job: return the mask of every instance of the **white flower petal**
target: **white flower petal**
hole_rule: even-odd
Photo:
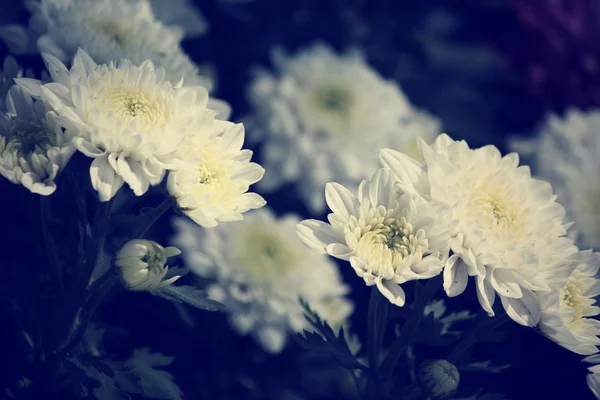
[[[105,202],[111,199],[115,195],[118,190],[123,185],[124,181],[122,177],[118,175],[108,163],[108,157],[97,157],[92,163],[90,169],[90,175],[93,188],[98,192],[100,201]]]
[[[454,297],[463,293],[467,286],[468,282],[468,271],[467,267],[458,255],[454,255],[449,258],[444,269],[443,275],[444,281],[443,286],[446,293],[449,297]]]
[[[388,281],[382,280],[377,281],[377,287],[382,294],[393,304],[402,307],[405,303],[406,298],[404,290],[402,289],[400,285]]]
[[[510,298],[502,296],[501,297],[502,304],[508,315],[516,322],[525,326],[536,326],[541,317],[540,313],[539,304],[535,296],[531,291],[524,289],[523,292],[523,296],[519,299]]]
[[[348,218],[350,214],[355,214],[356,198],[348,189],[337,183],[328,183],[326,186],[326,201],[329,207],[334,213],[338,214],[344,218]]]

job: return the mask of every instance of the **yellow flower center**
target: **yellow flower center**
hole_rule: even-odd
[[[237,250],[237,257],[236,264],[238,269],[255,283],[268,285],[275,280],[293,269],[301,256],[298,251],[298,247],[288,241],[286,237],[282,237],[268,227],[252,226],[239,231],[236,242]]]
[[[142,129],[147,129],[157,125],[163,125],[169,120],[170,114],[168,108],[164,103],[145,92],[136,88],[113,88],[115,89],[103,91],[97,95],[97,98],[104,100],[109,112],[113,112],[118,119],[124,120],[130,122],[136,121],[141,123]]]
[[[378,267],[392,266],[394,271],[400,267],[404,259],[409,255],[418,253],[422,254],[426,252],[428,248],[428,243],[424,231],[420,230],[415,232],[412,224],[407,221],[405,217],[397,215],[390,217],[388,216],[375,218],[364,224],[365,228],[358,238],[359,247],[357,252],[357,256],[366,262],[373,262]],[[376,274],[377,270],[372,272]]]
[[[492,191],[484,190],[479,190],[471,199],[472,204],[481,212],[482,218],[486,220],[489,225],[493,227],[498,228],[503,231],[507,231],[513,227],[515,223],[515,219],[516,215],[514,207],[501,195]]]
[[[582,294],[582,288],[576,276],[577,272],[570,276],[564,288],[560,292],[560,305],[572,309],[574,313],[573,318],[571,322],[577,321],[583,317],[585,304],[584,300],[585,298]]]
[[[318,108],[328,113],[340,116],[346,116],[350,111],[353,101],[352,97],[348,90],[344,89],[344,88],[331,85],[326,85],[317,88],[314,92],[314,100]]]

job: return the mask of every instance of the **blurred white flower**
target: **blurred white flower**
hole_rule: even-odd
[[[384,80],[363,58],[356,50],[340,56],[324,44],[317,44],[289,58],[278,51],[274,52],[273,59],[277,74],[262,70],[258,72],[249,90],[249,98],[254,108],[254,114],[248,117],[248,130],[253,134],[252,139],[264,139],[261,162],[268,172],[258,186],[267,191],[273,190],[287,182],[296,182],[299,195],[315,213],[325,209],[323,193],[327,182],[335,181],[354,190],[362,179],[367,179],[378,169],[377,155],[380,148],[392,147],[413,153],[416,149],[416,137],[421,136],[429,143],[439,132],[439,122],[430,116],[414,109],[394,82]]]
[[[39,2],[28,2],[32,14],[29,30],[15,25],[4,27],[0,30],[0,37],[16,42],[15,37],[23,36],[22,44],[10,46],[17,52],[31,50],[17,48],[21,46],[30,46],[29,42],[36,41],[38,51],[52,54],[66,64],[70,62],[79,48],[83,49],[99,64],[128,59],[136,66],[149,59],[156,65],[165,68],[167,80],[175,84],[184,76],[184,84],[211,86],[210,81],[199,77],[198,70],[194,64],[185,54],[180,45],[184,33],[182,28],[165,25],[156,19],[149,1],[145,0],[43,0]],[[161,10],[166,7],[163,3]],[[187,15],[192,15],[188,10]]]
[[[595,364],[597,364],[593,366],[588,368],[590,374],[588,374],[586,380],[589,387],[592,392],[596,398],[596,399],[600,399],[600,353],[595,355],[589,356],[583,359],[584,362]]]
[[[596,277],[600,266],[600,253],[594,253],[590,250],[578,252],[567,260],[573,266],[568,270],[572,272],[565,277],[555,278],[549,282],[555,288],[552,292],[539,294],[542,313],[540,324],[541,331],[548,337],[560,345],[578,354],[587,355],[596,353],[600,344],[600,321],[591,317],[600,314],[600,307],[595,305],[595,299],[600,293],[600,280]]]
[[[380,292],[393,304],[403,306],[405,302],[405,294],[400,285],[410,280],[432,278],[440,273],[449,251],[449,210],[437,202],[426,202],[422,198],[400,192],[394,187],[394,178],[388,169],[380,169],[368,180],[363,181],[359,187],[357,196],[338,183],[328,183],[326,187],[326,196],[327,204],[333,212],[328,216],[329,224],[318,220],[305,220],[297,226],[299,236],[308,247],[317,253],[330,255],[343,260],[348,260],[359,277],[363,278],[368,286],[376,285]]]
[[[336,265],[329,258],[309,252],[296,236],[296,224],[300,221],[296,216],[288,215],[278,219],[267,208],[248,212],[243,221],[227,224],[220,224],[217,228],[205,230],[183,218],[175,220],[176,235],[173,242],[183,250],[183,256],[188,268],[200,276],[212,279],[208,287],[209,295],[227,308],[232,326],[241,334],[252,334],[265,350],[276,354],[283,349],[289,333],[300,332],[309,326],[303,315],[303,310],[299,301],[300,297],[325,320],[332,326],[341,325],[353,311],[353,305],[343,297],[350,290],[342,281]]]
[[[181,254],[181,251],[175,247],[168,247],[164,248],[157,243],[149,240],[136,239],[128,242],[118,251],[115,257],[115,265],[120,268],[121,276],[125,285],[129,290],[136,291],[151,291],[169,285],[181,277],[175,276],[168,279],[164,280],[169,268],[166,264],[168,258]]]
[[[600,183],[597,178],[600,162],[600,110],[593,110],[585,112],[575,109],[568,109],[564,117],[552,114],[548,116],[533,139],[525,139],[513,140],[511,144],[514,150],[531,159],[535,174],[553,185],[560,202],[565,206],[568,218],[574,222],[573,233],[579,246],[583,248],[600,248]]]
[[[449,297],[460,295],[466,288],[469,276],[474,276],[476,280],[477,294],[480,304],[490,316],[494,315],[492,307],[497,293],[500,297],[504,308],[511,318],[522,325],[533,326],[540,321],[540,309],[535,293],[550,290],[546,278],[552,271],[541,271],[545,263],[540,262],[540,258],[552,254],[559,258],[565,258],[577,250],[565,236],[566,228],[563,222],[565,210],[556,202],[550,184],[531,178],[529,167],[518,167],[519,160],[516,152],[502,157],[497,148],[492,145],[473,150],[463,141],[455,141],[445,135],[439,135],[432,147],[420,140],[419,147],[425,162],[420,162],[394,150],[386,149],[381,152],[381,162],[393,171],[401,188],[450,206],[456,223],[452,230],[451,249],[453,253],[444,269],[444,289]]]
[[[216,113],[207,108],[208,94],[204,87],[183,87],[166,82],[164,68],[156,68],[149,60],[138,67],[125,60],[117,64],[97,65],[84,51],[79,50],[70,71],[55,57],[44,53],[43,58],[54,82],[46,84],[27,78],[15,79],[18,85],[35,97],[43,99],[58,116],[57,121],[65,128],[67,136],[73,139],[79,151],[94,159],[90,169],[92,184],[97,191],[101,201],[108,201],[126,181],[137,196],[143,195],[150,185],[158,185],[162,180],[167,169],[187,167],[179,157],[182,143],[192,136],[203,136],[211,134],[211,125]]]
[[[263,198],[255,193],[248,193],[249,186],[260,180],[264,174],[264,170],[260,165],[250,162],[252,151],[241,149],[244,139],[244,125],[223,121],[214,121],[213,129],[216,133],[207,140],[203,138],[196,138],[183,146],[185,154],[184,160],[195,167],[191,170],[187,169],[178,171],[173,171],[169,174],[167,187],[169,191],[175,198],[181,210],[197,223],[205,227],[215,227],[219,221],[235,221],[243,219],[242,214],[251,209],[260,208],[266,204]]]
[[[22,185],[34,193],[42,195],[51,195],[56,189],[55,180],[58,174],[66,165],[75,151],[75,146],[65,136],[55,117],[43,102],[34,100],[18,86],[14,86],[9,90],[6,100],[7,114],[0,113],[0,174],[13,183]]]

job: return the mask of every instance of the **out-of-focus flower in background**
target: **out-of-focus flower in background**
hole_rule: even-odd
[[[262,69],[257,71],[249,89],[249,98],[255,112],[247,119],[251,140],[262,140],[262,162],[268,172],[258,186],[265,191],[271,191],[288,182],[294,182],[300,196],[313,212],[320,213],[326,208],[323,194],[326,182],[335,181],[355,190],[361,180],[370,177],[377,169],[377,153],[382,147],[394,147],[411,154],[416,154],[416,137],[420,136],[430,142],[440,131],[440,122],[428,114],[414,108],[395,83],[384,79],[367,63],[361,53],[356,50],[339,55],[324,43],[318,43],[291,56],[286,56],[280,49],[273,52],[274,73]]]
[[[330,182],[326,187],[327,204],[333,212],[328,217],[329,223],[316,220],[306,220],[298,225],[298,234],[307,247],[320,254],[327,254],[340,259],[349,261],[358,276],[362,278],[368,286],[375,286],[393,305],[404,306],[406,298],[405,293],[400,285],[410,280],[430,278],[439,275],[448,256],[450,235],[448,224],[451,220],[449,210],[436,202],[426,202],[422,198],[403,193],[394,187],[395,180],[388,169],[379,169],[370,180],[361,182],[356,196],[340,184]]]
[[[213,84],[205,78],[200,77],[198,69],[181,48],[180,43],[184,35],[184,29],[176,26],[168,26],[156,19],[149,0],[43,0],[38,3],[34,1],[28,3],[32,14],[29,29],[16,25],[11,25],[0,28],[0,35],[7,43],[14,53],[32,52],[36,51],[50,53],[66,64],[70,63],[78,48],[82,48],[97,62],[101,64],[128,58],[135,66],[149,59],[156,65],[165,68],[167,80],[174,84],[183,78],[186,85],[201,85],[209,88]],[[157,1],[155,5],[176,10],[171,3],[168,8],[164,1]],[[14,42],[22,37],[22,43]],[[174,15],[170,20],[176,19]]]
[[[514,138],[511,141],[512,148],[524,156],[532,165],[534,174],[552,184],[558,196],[558,201],[565,206],[568,219],[575,223],[570,232],[576,239],[577,244],[583,248],[600,248],[600,182],[597,178],[600,167],[600,110],[591,110],[586,112],[570,107],[563,116],[550,114],[540,126],[536,137],[530,139]]]
[[[424,162],[417,161],[398,152],[387,149],[382,152],[382,162],[393,171],[401,186],[428,199],[436,200],[451,207],[456,223],[452,227],[451,249],[453,254],[444,268],[444,288],[449,297],[457,296],[465,290],[469,276],[476,277],[477,297],[482,307],[490,316],[494,316],[493,305],[497,293],[500,297],[503,306],[510,317],[521,325],[536,326],[540,318],[540,309],[535,293],[550,290],[541,258],[550,254],[565,258],[577,250],[565,236],[564,209],[556,200],[550,184],[531,178],[529,167],[519,166],[519,158],[515,152],[502,157],[497,147],[487,146],[477,149],[470,149],[466,142],[453,140],[445,134],[439,136],[431,147],[422,141],[419,146]]]
[[[163,280],[167,274],[169,267],[166,265],[167,259],[178,255],[182,252],[174,247],[163,247],[157,243],[149,240],[136,239],[128,242],[118,251],[115,257],[115,265],[120,269],[121,277],[125,285],[129,290],[136,291],[151,291],[169,285],[181,277],[176,276]]]
[[[267,208],[248,212],[243,221],[219,225],[212,229],[204,229],[184,219],[177,219],[174,223],[176,234],[172,241],[182,249],[186,266],[193,272],[209,280],[207,289],[210,297],[225,306],[232,326],[239,334],[251,334],[264,349],[272,353],[279,353],[284,347],[289,335],[308,328],[299,299],[303,300],[332,326],[342,326],[353,310],[353,304],[344,297],[350,289],[342,281],[336,265],[325,256],[315,254],[305,248],[296,235],[296,224],[301,220],[293,214],[277,218]]]
[[[66,137],[56,119],[56,115],[49,113],[50,107],[43,102],[33,100],[31,96],[18,86],[13,86],[9,91],[6,99],[7,107],[6,114],[0,112],[0,174],[13,183],[20,184],[34,193],[42,195],[51,195],[56,189],[55,180],[58,174],[67,164],[76,149],[71,140]]]

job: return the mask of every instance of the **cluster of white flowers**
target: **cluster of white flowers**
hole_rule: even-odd
[[[211,279],[208,288],[209,295],[215,300],[225,305],[232,325],[241,334],[252,334],[265,350],[274,353],[280,352],[285,345],[288,334],[310,328],[303,315],[303,310],[299,300],[303,299],[308,305],[332,326],[342,326],[353,309],[352,303],[343,297],[350,290],[342,281],[335,264],[326,257],[308,251],[296,236],[295,228],[300,219],[294,215],[287,215],[278,219],[266,208],[247,213],[243,221],[220,225],[213,229],[202,230],[196,225],[181,218],[174,221],[176,232],[174,243],[183,250],[183,256],[187,267],[200,276]]]
[[[181,254],[188,268],[204,280],[209,297],[225,306],[231,324],[239,334],[251,334],[268,353],[281,353],[290,334],[312,329],[304,314],[303,301],[335,330],[346,326],[355,306],[345,297],[349,291],[331,257],[346,261],[367,286],[374,286],[391,304],[401,307],[407,303],[403,283],[439,277],[449,298],[464,293],[472,276],[479,305],[493,318],[497,297],[510,318],[523,326],[538,327],[544,335],[569,350],[588,357],[586,361],[599,364],[600,324],[595,298],[600,295],[600,254],[577,247],[600,248],[600,185],[595,180],[600,152],[600,112],[569,111],[564,119],[551,115],[536,139],[513,143],[521,152],[534,157],[535,172],[553,184],[533,178],[528,167],[520,165],[516,152],[503,156],[494,145],[475,149],[440,132],[440,121],[413,106],[395,83],[382,79],[357,50],[340,55],[321,43],[290,57],[277,50],[272,56],[276,72],[257,70],[248,95],[255,112],[247,117],[256,141],[262,141],[262,154],[267,170],[251,161],[252,151],[244,149],[245,126],[229,122],[230,106],[209,96],[211,85],[181,48],[182,38],[202,35],[209,27],[188,0],[29,0],[30,26],[11,25],[0,28],[0,35],[14,53],[41,52],[48,74],[36,80],[31,73],[24,73],[13,58],[7,58],[0,74],[0,176],[44,197],[56,192],[58,177],[76,151],[91,159],[89,170],[91,184],[101,202],[110,202],[125,184],[136,197],[163,183],[167,196],[187,218],[174,219],[176,247],[163,247],[156,242],[136,238],[126,242],[112,258],[127,289],[134,291],[160,291],[181,277],[168,272],[167,259]],[[255,182],[267,192],[289,182],[295,182],[299,195],[315,214],[330,208],[327,222],[288,215],[277,218],[260,195],[248,191]],[[442,334],[458,335],[449,329],[454,322],[474,318],[470,312],[446,315],[441,299],[424,309],[443,325]],[[600,399],[600,367],[590,367],[589,386]]]
[[[24,74],[13,58],[6,58],[0,80],[0,175],[40,195],[49,195],[56,191],[56,178],[76,151],[92,159],[90,170],[91,183],[101,202],[109,202],[126,182],[136,196],[143,196],[151,186],[159,185],[169,172],[166,187],[180,210],[204,227],[214,227],[221,221],[241,220],[243,212],[264,206],[265,202],[258,194],[248,193],[250,185],[262,179],[264,169],[251,161],[252,151],[242,149],[244,138],[244,126],[226,121],[230,112],[228,104],[208,97],[209,83],[200,78],[195,67],[179,46],[185,29],[164,25],[156,19],[148,0],[44,0],[28,4],[33,12],[28,38],[34,37],[49,73],[39,81],[30,73]],[[134,265],[120,263],[121,254],[130,250],[126,245],[116,258],[126,286],[133,290],[151,290],[172,282],[172,278],[162,283],[164,261],[148,254],[154,264]],[[169,17],[163,12],[166,21],[176,23],[185,16],[172,13]],[[152,7],[166,11],[169,7],[164,1],[153,0]],[[18,35],[8,35],[19,27],[3,27],[2,33],[18,40]],[[199,34],[200,30],[188,29],[187,35]],[[134,251],[144,244],[136,241]],[[146,243],[156,254],[160,251]]]
[[[580,251],[566,235],[565,210],[555,199],[550,184],[532,178],[527,167],[519,166],[518,155],[512,154],[502,157],[496,147],[490,146],[472,150],[464,141],[455,141],[441,134],[431,146],[419,139],[422,162],[391,149],[382,149],[380,159],[385,168],[360,185],[357,196],[339,184],[329,183],[326,190],[327,202],[332,211],[328,223],[314,220],[303,221],[297,228],[300,237],[309,248],[350,262],[357,274],[369,285],[375,285],[394,304],[402,306],[405,300],[401,284],[411,279],[426,279],[442,273],[446,294],[451,297],[461,294],[466,288],[469,275],[475,278],[478,299],[483,309],[492,317],[494,301],[498,295],[506,312],[514,321],[526,326],[538,326],[546,335],[561,345],[581,354],[594,354],[600,342],[598,336],[600,324],[590,317],[599,313],[593,299],[599,293],[600,285],[595,277],[598,270],[599,255],[590,251]]]
[[[392,147],[411,154],[416,154],[416,138],[420,136],[430,143],[439,132],[439,122],[427,114],[414,108],[395,83],[385,80],[365,62],[364,57],[356,50],[340,56],[320,42],[290,58],[278,51],[273,53],[273,62],[277,70],[277,76],[265,70],[258,70],[249,90],[249,98],[256,112],[247,119],[255,140],[265,139],[262,148],[262,164],[268,169],[265,178],[258,184],[261,189],[271,191],[288,182],[297,182],[297,191],[313,212],[323,212],[325,205],[323,193],[326,182],[335,181],[354,189],[377,170],[377,153],[381,148]]]
[[[151,185],[159,184],[168,170],[185,170],[188,176],[184,185],[174,172],[174,195],[180,202],[180,207],[202,215],[214,226],[217,220],[239,219],[242,212],[265,205],[261,197],[245,193],[262,175],[262,168],[250,162],[251,151],[239,151],[243,140],[242,127],[216,119],[217,112],[208,108],[208,93],[204,87],[175,85],[165,79],[165,70],[147,60],[137,67],[127,60],[101,65],[97,64],[81,49],[75,57],[70,70],[54,56],[44,53],[43,57],[53,81],[48,84],[29,78],[16,78],[18,87],[44,104],[37,109],[46,113],[49,123],[41,135],[39,129],[14,122],[18,126],[8,138],[27,135],[27,139],[17,139],[37,155],[40,151],[55,152],[52,148],[69,142],[85,155],[94,159],[90,168],[91,181],[101,201],[109,201],[125,181],[137,196],[143,195]],[[201,142],[208,150],[199,155],[188,149]],[[204,176],[212,173],[220,176],[211,178],[219,184],[210,186]],[[47,179],[39,169],[34,169],[38,180]],[[36,140],[43,142],[43,147],[35,147]],[[25,113],[26,102],[17,112]],[[50,140],[47,131],[55,134]]]

